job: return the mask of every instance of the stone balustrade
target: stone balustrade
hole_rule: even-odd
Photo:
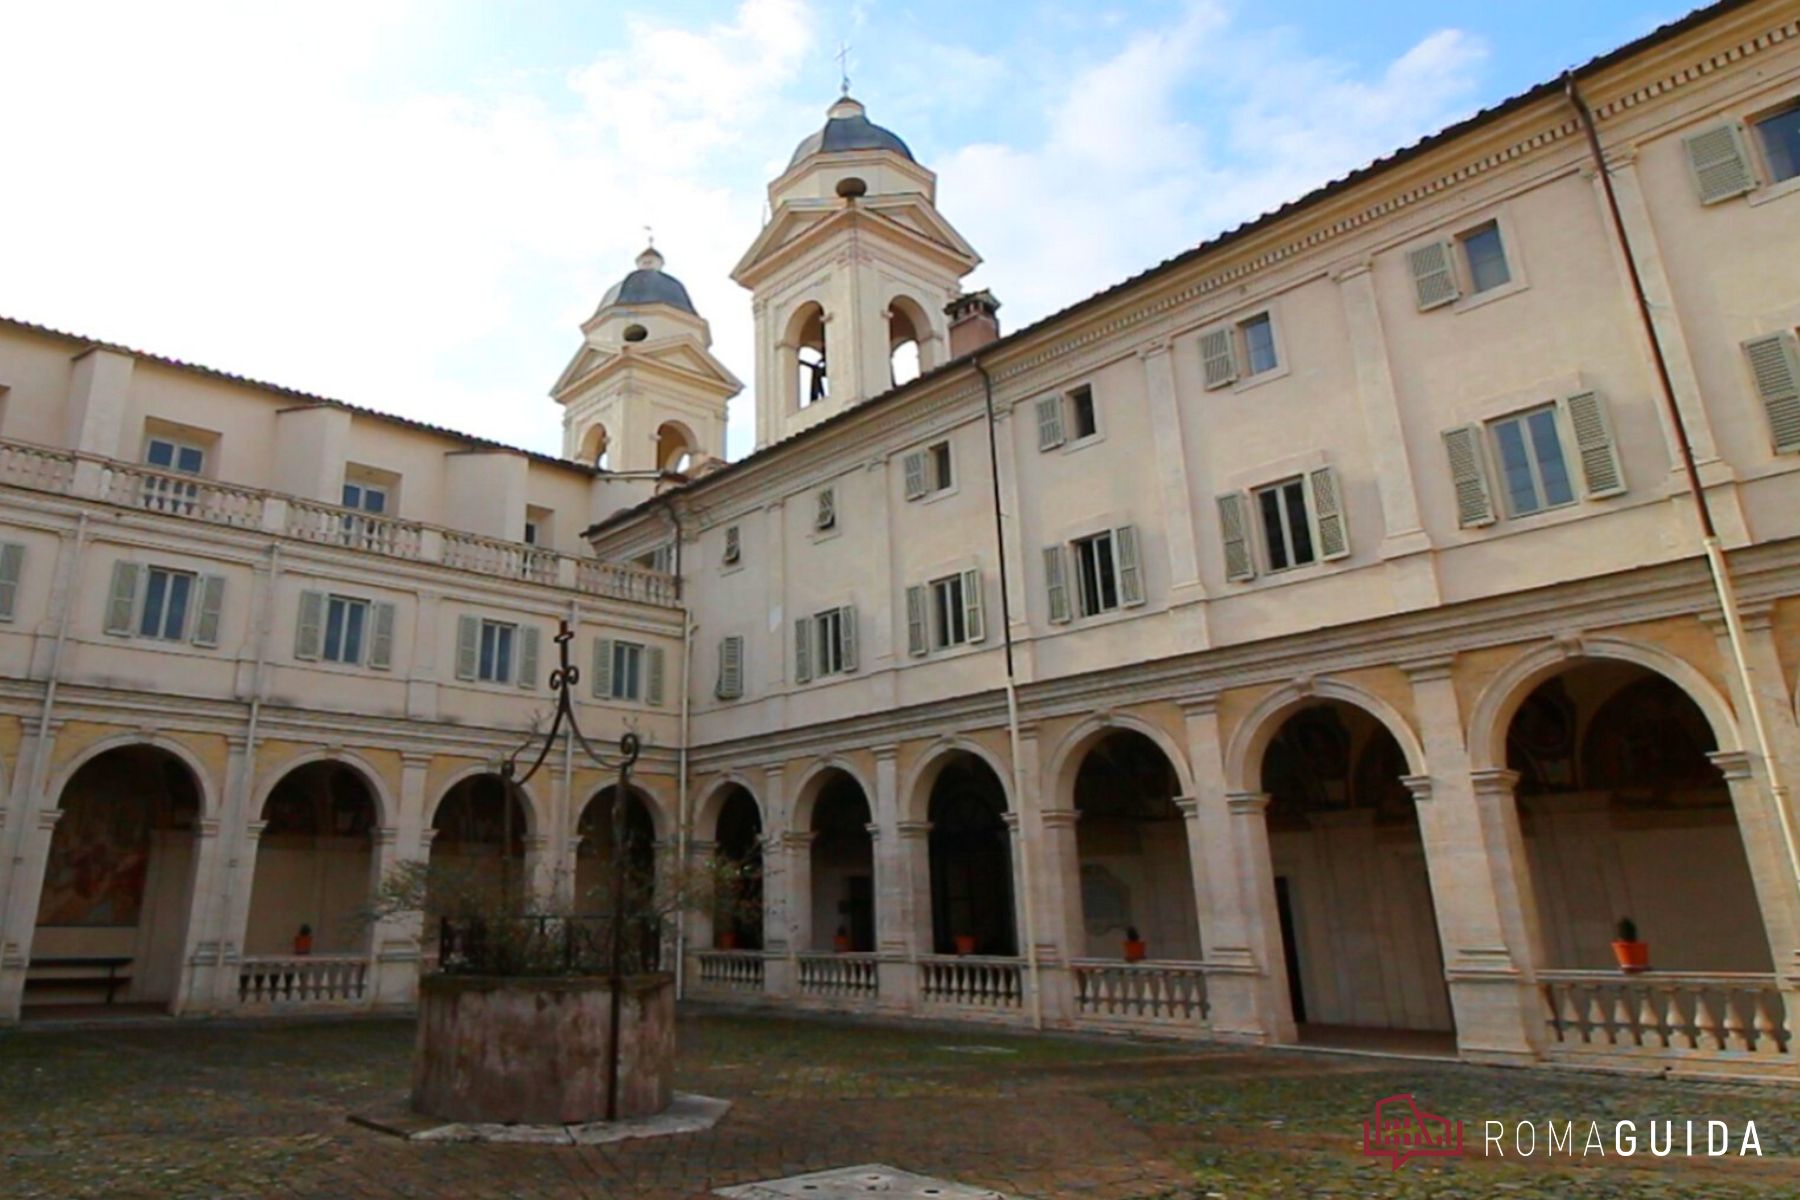
[[[1772,974],[1693,974],[1655,971],[1630,976],[1608,971],[1551,970],[1537,973],[1548,1030],[1548,1051],[1552,1057],[1606,1056],[1682,1062],[1685,1067],[1707,1059],[1715,1066],[1765,1066],[1784,1071],[1791,1069],[1791,1033],[1787,1026],[1785,1000]]]
[[[919,993],[924,1005],[1002,1012],[1020,1010],[1023,1002],[1023,964],[1018,959],[983,956],[933,956],[919,959]]]
[[[102,496],[110,504],[239,528],[260,528],[263,519],[264,495],[259,491],[223,484],[215,481],[140,465],[108,462],[102,465]]]
[[[1159,962],[1123,963],[1112,960],[1075,960],[1070,963],[1074,989],[1075,1020],[1079,1024],[1105,1028],[1140,1026],[1161,1030],[1203,1032],[1208,1014],[1204,968],[1196,962]]]
[[[827,953],[804,953],[797,956],[797,987],[802,996],[838,1001],[873,1001],[879,993],[879,974],[876,956],[868,954]]]
[[[764,986],[764,960],[761,952],[736,950],[704,950],[696,952],[699,965],[697,988],[703,991],[738,993],[762,993]]]
[[[362,956],[296,956],[248,957],[242,960],[239,970],[239,1000],[243,1008],[358,1005],[368,997],[369,958]]]

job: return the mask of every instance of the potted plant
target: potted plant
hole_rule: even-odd
[[[840,925],[837,930],[833,940],[834,949],[835,953],[847,953],[851,951],[852,945],[851,939],[845,927]]]
[[[1146,957],[1147,949],[1146,944],[1140,936],[1138,929],[1134,926],[1128,926],[1126,932],[1123,948],[1123,956],[1125,961],[1129,963],[1142,961]]]
[[[1638,973],[1648,969],[1648,944],[1639,940],[1637,926],[1629,916],[1620,918],[1616,927],[1616,938],[1611,945],[1621,971],[1628,973]]]
[[[976,938],[972,935],[958,934],[953,936],[953,942],[957,956],[968,956],[974,954],[976,949]]]
[[[726,930],[719,932],[717,939],[719,950],[736,950],[739,946],[739,936],[735,930]]]

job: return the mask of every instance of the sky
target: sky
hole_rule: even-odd
[[[837,95],[842,44],[855,96],[939,175],[938,207],[986,260],[964,284],[996,292],[1004,329],[1016,329],[1686,12],[1685,0],[1507,0],[1263,0],[977,3],[960,0],[743,0],[739,3],[413,0],[0,4],[0,121],[9,169],[0,184],[0,313],[549,452],[560,451],[560,410],[546,393],[580,343],[579,325],[643,247],[646,227],[712,327],[715,353],[743,380],[754,378],[750,298],[727,275],[761,227],[768,183]],[[731,403],[729,456],[751,449],[753,401],[748,390]]]

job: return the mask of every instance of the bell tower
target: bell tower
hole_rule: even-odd
[[[669,471],[690,472],[708,459],[724,459],[728,402],[743,386],[711,353],[710,326],[698,314],[681,282],[663,271],[664,258],[651,246],[636,259],[636,268],[606,293],[594,315],[581,326],[585,341],[550,392],[564,408],[563,456],[615,472]]]
[[[868,120],[862,104],[845,94],[828,109],[826,125],[800,143],[785,172],[768,186],[770,219],[733,271],[732,278],[752,292],[756,343],[756,443],[760,449],[949,360],[945,305],[960,294],[960,280],[979,264],[979,256],[935,208],[936,175],[916,161],[900,137]]]

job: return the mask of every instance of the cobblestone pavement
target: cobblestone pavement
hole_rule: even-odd
[[[379,1020],[216,1026],[190,1024],[0,1033],[0,1197],[58,1196],[678,1197],[703,1195],[715,1187],[874,1161],[1027,1197],[1193,1200],[1250,1197],[1672,1197],[1800,1197],[1800,1091],[1475,1068],[1446,1064],[1121,1041],[1017,1037],[981,1028],[882,1027],[716,1014],[683,1018],[679,1088],[733,1100],[733,1111],[709,1133],[601,1147],[411,1144],[346,1123],[346,1114],[391,1102],[407,1086],[411,1023]],[[1415,1160],[1398,1169],[1361,1155],[1361,1124],[1377,1098],[1412,1091],[1424,1107],[1466,1122],[1470,1153],[1461,1159]],[[1650,1119],[1684,1121],[1727,1120],[1734,1153],[1723,1158],[1649,1158],[1641,1131]],[[1578,1144],[1597,1120],[1608,1138],[1606,1155],[1545,1157],[1543,1122],[1575,1120]],[[1610,1143],[1613,1121],[1639,1122],[1640,1152],[1627,1160]],[[1507,1121],[1506,1157],[1481,1155],[1483,1120]],[[1538,1155],[1521,1160],[1509,1132],[1520,1119],[1537,1122]],[[1737,1156],[1744,1120],[1754,1120],[1764,1157]]]

